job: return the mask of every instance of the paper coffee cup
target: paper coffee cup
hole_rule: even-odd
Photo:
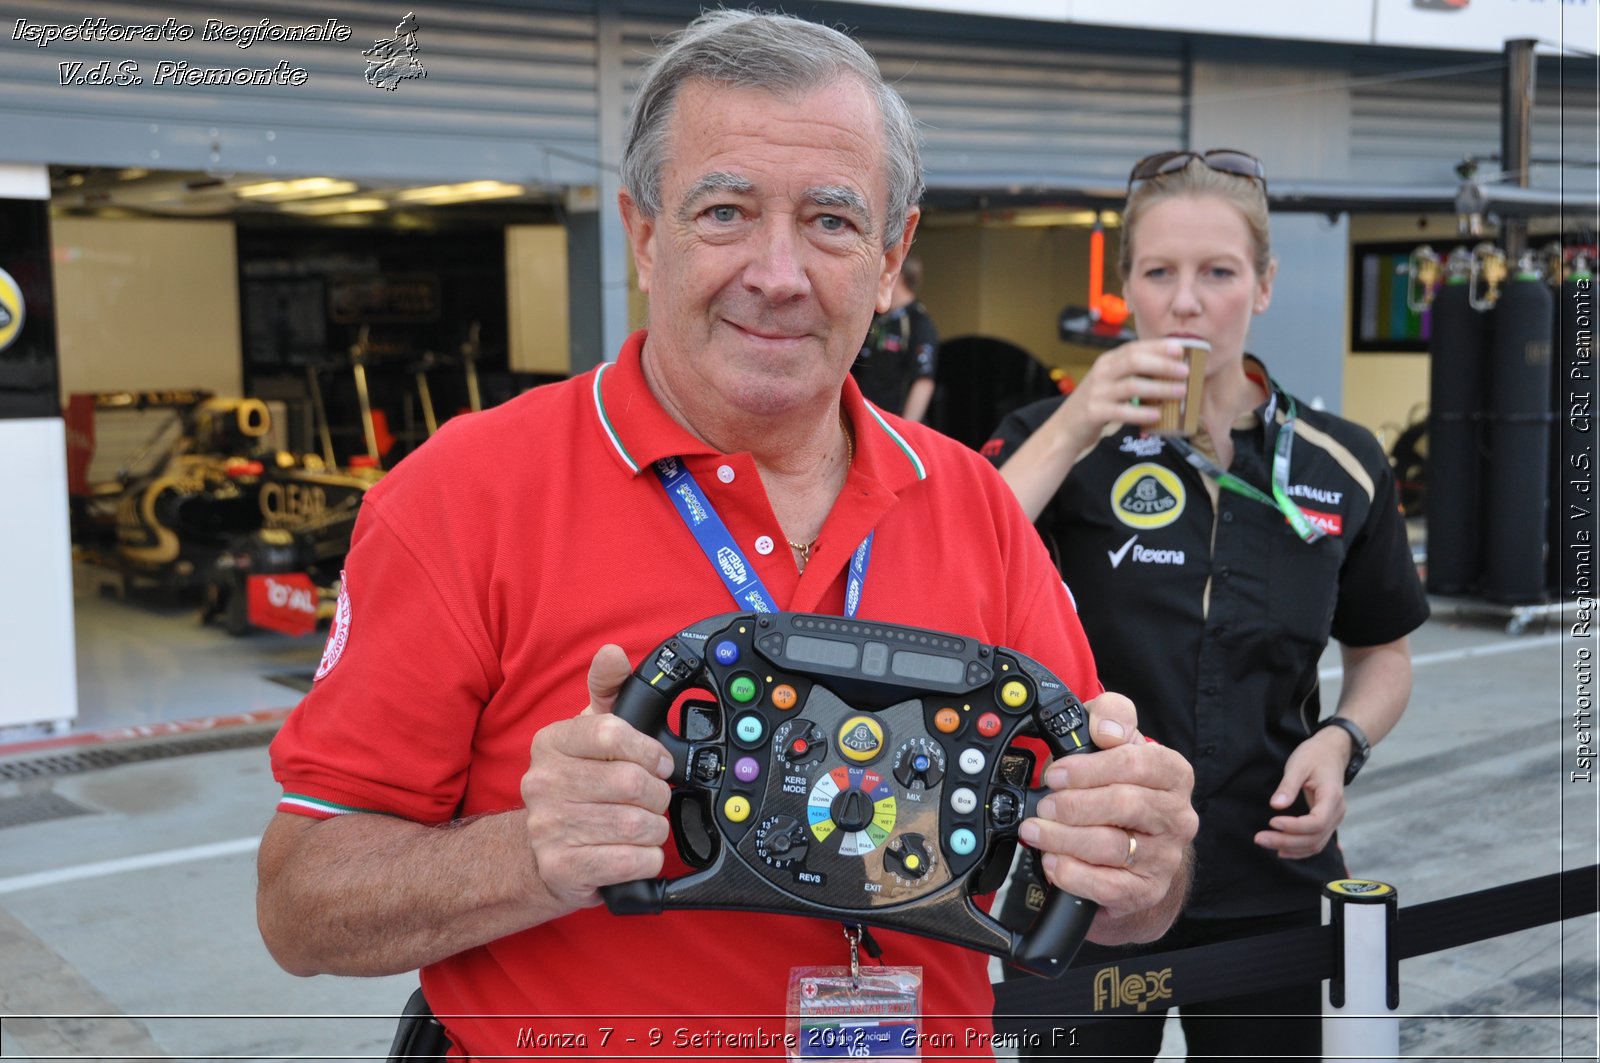
[[[1150,431],[1157,434],[1189,436],[1195,434],[1198,429],[1207,358],[1211,346],[1207,341],[1190,337],[1168,337],[1184,346],[1184,358],[1189,369],[1186,394],[1182,399],[1161,401],[1158,405],[1159,421]]]

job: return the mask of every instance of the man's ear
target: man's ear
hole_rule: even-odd
[[[906,221],[899,240],[885,252],[882,271],[880,275],[876,306],[877,313],[887,312],[893,304],[895,285],[902,265],[911,248],[916,228],[920,219],[920,208],[914,207],[908,210]]]
[[[618,206],[633,256],[639,290],[647,295],[650,291],[650,282],[653,266],[655,219],[646,216],[625,189],[618,193]]]

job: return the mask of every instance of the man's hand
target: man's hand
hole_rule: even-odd
[[[660,875],[669,831],[666,815],[670,794],[671,757],[658,741],[610,714],[618,692],[630,671],[629,661],[619,646],[605,645],[594,656],[588,678],[590,705],[577,717],[545,726],[533,737],[529,767],[521,782],[528,834],[537,873],[547,891],[559,903],[573,909],[598,905],[600,886]]]
[[[1302,859],[1316,855],[1325,849],[1346,814],[1343,777],[1352,751],[1351,739],[1342,729],[1330,727],[1317,731],[1300,744],[1286,762],[1284,773],[1270,801],[1271,808],[1281,811],[1288,808],[1298,794],[1304,792],[1309,808],[1307,814],[1299,816],[1277,815],[1268,820],[1268,829],[1254,835],[1255,845],[1277,851],[1281,858]]]
[[[1043,872],[1056,887],[1101,905],[1089,936],[1103,945],[1155,940],[1171,925],[1186,898],[1190,872],[1189,847],[1199,823],[1190,801],[1193,785],[1192,768],[1184,758],[1168,748],[1145,741],[1137,731],[1137,718],[1131,700],[1108,692],[1086,704],[1096,753],[1059,758],[1046,772],[1045,782],[1054,792],[1040,801],[1037,815],[1020,826],[1021,840],[1041,851]]]

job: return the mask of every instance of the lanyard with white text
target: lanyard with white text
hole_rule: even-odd
[[[721,578],[735,601],[757,613],[773,612],[776,607],[774,599],[736,543],[710,501],[680,458],[667,458],[656,462],[654,468],[672,504]],[[845,617],[854,617],[859,607],[870,557],[874,533],[869,533],[852,555],[846,588]]]
[[[1193,468],[1215,480],[1220,487],[1279,510],[1299,537],[1306,543],[1314,542],[1325,534],[1323,530],[1307,518],[1299,506],[1288,496],[1287,489],[1291,453],[1297,410],[1293,397],[1286,394],[1286,418],[1278,433],[1274,448],[1270,496],[1241,478],[1220,468],[1181,437],[1171,437],[1167,441]],[[1270,425],[1274,419],[1277,391],[1274,385],[1272,397],[1264,413],[1263,421]]]

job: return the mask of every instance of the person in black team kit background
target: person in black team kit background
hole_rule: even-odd
[[[1167,152],[1142,161],[1131,174],[1120,264],[1139,339],[1102,354],[1070,397],[1047,399],[1009,415],[984,448],[1044,534],[1076,599],[1106,686],[1133,698],[1155,733],[1193,763],[1198,817],[1195,888],[1181,918],[1164,939],[1133,951],[1086,946],[1076,963],[1126,961],[1128,957],[1319,923],[1321,885],[1347,875],[1334,833],[1346,811],[1344,787],[1404,711],[1412,680],[1407,635],[1426,619],[1429,610],[1407,544],[1391,469],[1372,433],[1328,413],[1309,409],[1278,385],[1244,346],[1251,318],[1268,307],[1276,265],[1270,253],[1264,171],[1257,159],[1236,151]],[[1313,983],[1181,1009],[1190,1058],[1320,1057],[1320,984]],[[1199,430],[1192,439],[1149,434],[1158,401],[1184,394],[1183,348],[1172,336],[1209,341]],[[1161,1049],[1164,1010],[1152,1007],[1145,1016],[1084,1027],[1077,1056],[1150,1057]],[[1322,717],[1317,665],[1330,636],[1341,642],[1344,675],[1336,714]]]
[[[938,333],[924,306],[917,297],[921,287],[922,269],[919,258],[906,257],[894,289],[890,311],[875,316],[865,343],[851,369],[864,395],[877,406],[912,421],[922,421],[935,390]]]

